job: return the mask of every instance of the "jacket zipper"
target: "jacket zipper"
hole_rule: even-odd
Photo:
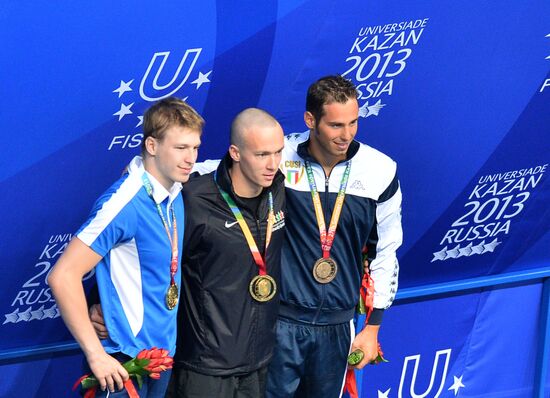
[[[325,184],[324,201],[323,210],[325,218],[325,227],[327,227],[327,220],[330,224],[330,219],[327,219],[327,214],[326,212],[329,207],[329,183],[330,175],[327,176],[323,169],[322,169],[325,176]],[[325,284],[321,284],[321,300],[316,313],[313,319],[312,323],[315,324],[323,307],[326,296],[326,288]]]

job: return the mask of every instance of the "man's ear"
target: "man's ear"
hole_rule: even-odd
[[[305,111],[307,112],[304,112],[304,120],[307,127],[311,130],[313,130],[315,127],[315,117],[309,111]]]
[[[238,147],[232,144],[231,144],[229,148],[229,153],[231,157],[234,162],[239,162],[240,160],[240,152]]]
[[[146,138],[145,143],[145,149],[147,153],[151,156],[153,156],[156,154],[157,144],[158,144],[156,139],[153,137],[150,136]]]

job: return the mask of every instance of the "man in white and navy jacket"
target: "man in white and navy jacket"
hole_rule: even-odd
[[[356,368],[360,369],[377,357],[377,337],[384,310],[392,304],[397,290],[398,266],[396,251],[402,241],[401,214],[401,193],[394,161],[382,153],[355,140],[359,113],[356,89],[350,81],[339,76],[327,76],[309,86],[304,117],[309,132],[287,135],[281,165],[285,177],[287,208],[286,223],[287,235],[282,254],[280,310],[277,328],[277,346],[269,369],[266,397],[337,397],[341,395],[347,364],[347,356],[351,350],[361,349],[365,355]],[[374,309],[367,325],[356,337],[352,321],[359,298],[359,291],[364,270],[361,251],[366,247],[368,251],[370,274],[374,281]],[[330,231],[323,247],[321,241],[321,230]],[[337,229],[331,240],[331,225]],[[312,198],[317,190],[319,199]],[[333,211],[341,205],[341,211]]]

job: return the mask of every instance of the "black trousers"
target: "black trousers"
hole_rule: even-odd
[[[234,376],[214,376],[206,375],[185,369],[174,367],[171,378],[166,397],[169,398],[264,398],[267,374],[267,366],[253,372],[242,375]]]

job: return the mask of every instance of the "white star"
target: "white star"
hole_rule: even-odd
[[[359,116],[362,117],[366,117],[368,114],[369,113],[368,108],[368,100],[364,105],[359,108]]]
[[[457,378],[456,376],[452,376],[454,377],[454,381],[453,385],[447,390],[454,390],[455,397],[457,395],[460,388],[465,387],[465,386],[462,382],[463,375],[459,377],[461,378]]]
[[[391,389],[390,387],[387,391],[383,392],[382,393],[379,389],[378,392],[378,398],[388,398],[388,395]]]
[[[60,315],[58,314],[56,304],[53,304],[52,307],[49,308],[44,310],[44,315],[43,319],[49,318],[53,319]]]
[[[484,248],[483,253],[488,252],[494,252],[495,248],[502,242],[498,242],[498,240],[496,237],[492,242],[484,245]]]
[[[447,251],[447,258],[457,258],[459,254],[460,244],[458,244],[452,249]]]
[[[139,120],[138,124],[134,127],[138,127],[142,125],[143,123],[143,115],[141,116],[137,116],[137,117]]]
[[[19,308],[16,308],[12,313],[8,314],[4,314],[5,318],[6,318],[3,324],[10,323],[17,323],[18,321],[18,316]]]
[[[435,252],[433,253],[434,257],[431,261],[432,262],[439,260],[445,260],[447,251],[447,247],[446,245],[443,249],[438,252]]]
[[[382,107],[387,106],[384,104],[382,104],[380,98],[375,104],[369,107],[368,106],[369,113],[367,116],[367,117],[372,115],[377,116],[378,116],[379,112],[380,111]]]
[[[33,319],[41,320],[44,314],[43,309],[44,311],[44,306],[43,304],[40,308],[34,311],[31,311],[31,319],[30,317],[29,321],[35,320]]]
[[[203,73],[199,71],[199,77],[190,84],[195,84],[197,85],[196,89],[198,90],[204,83],[210,82],[210,80],[208,78],[208,77],[212,71],[207,72],[209,73],[203,74]]]
[[[482,242],[475,246],[472,246],[472,253],[475,254],[482,254],[484,249],[485,241],[483,240]]]
[[[380,111],[382,107],[386,106],[386,104],[382,104],[380,98],[374,105],[370,106],[369,105],[368,101],[362,106],[359,109],[359,116],[361,117],[378,116],[379,112]]]
[[[29,321],[29,320],[31,317],[31,307],[29,307],[26,311],[22,312],[19,313],[18,316],[20,320]]]
[[[121,80],[120,85],[117,89],[113,90],[113,93],[118,93],[118,97],[119,99],[122,95],[123,94],[128,91],[133,91],[131,87],[130,86],[134,80],[135,79],[133,79],[128,82],[125,82]]]
[[[472,243],[470,242],[467,246],[459,249],[459,253],[458,257],[465,256],[470,256],[472,253]]]
[[[130,114],[134,113],[130,110],[134,103],[132,103],[129,105],[121,104],[120,110],[114,113],[113,116],[118,116],[119,118],[118,120],[120,121],[123,117],[129,114]]]

